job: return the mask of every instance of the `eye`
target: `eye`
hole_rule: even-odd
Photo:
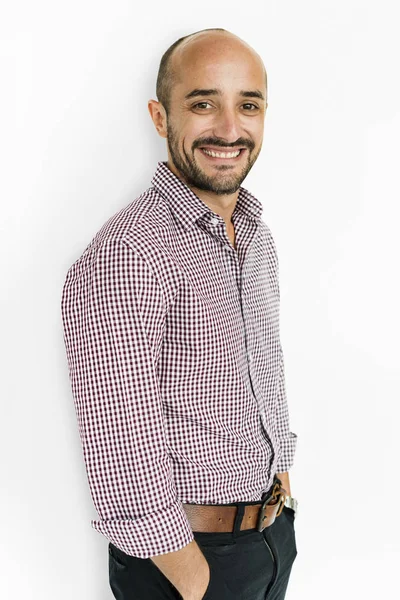
[[[243,104],[243,108],[246,110],[253,110],[258,109],[258,106],[254,105],[256,104],[249,103],[245,103],[247,104]]]
[[[208,106],[206,105],[211,106],[208,102],[205,101],[201,102],[200,102],[194,105],[193,104],[193,108],[199,108],[201,110],[205,109]]]

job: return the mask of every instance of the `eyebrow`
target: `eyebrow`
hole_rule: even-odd
[[[259,98],[263,100],[265,99],[264,96],[260,90],[248,91],[244,91],[243,89],[240,93],[241,96],[246,97],[254,97]]]
[[[221,91],[217,89],[201,89],[197,88],[185,95],[185,99],[188,99],[200,96],[222,95]],[[261,91],[257,89],[258,90],[241,90],[239,93],[240,96],[248,98],[253,98],[251,97],[259,98],[263,100],[265,99]]]

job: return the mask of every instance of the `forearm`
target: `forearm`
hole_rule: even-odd
[[[287,472],[280,473],[276,473],[277,477],[281,480],[282,484],[282,486],[290,497],[291,494],[289,476],[289,472],[285,471]]]
[[[155,564],[177,589],[185,600],[201,600],[203,597],[208,585],[210,576],[209,566],[207,560],[201,550],[196,541],[193,540],[180,550],[150,557]]]

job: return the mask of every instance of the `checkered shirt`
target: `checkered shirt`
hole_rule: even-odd
[[[292,465],[298,436],[290,431],[279,323],[278,257],[270,229],[261,219],[262,203],[241,186],[232,218],[237,248],[232,247],[223,218],[211,209],[163,162],[158,163],[151,187],[106,222],[67,273],[62,293],[61,310],[70,380],[91,496],[99,518],[91,521],[92,527],[129,555],[145,558],[181,549],[195,538],[181,503],[219,504],[259,500],[272,484],[274,473],[288,471]]]

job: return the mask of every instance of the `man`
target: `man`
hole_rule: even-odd
[[[108,221],[69,270],[63,290],[62,309],[66,346],[71,380],[91,494],[100,519],[91,524],[109,540],[109,583],[116,599],[253,600],[283,600],[297,550],[294,529],[294,502],[291,498],[288,470],[293,464],[297,436],[289,430],[282,350],[279,335],[278,258],[270,230],[261,219],[262,204],[241,185],[261,151],[267,103],[267,78],[262,60],[247,44],[226,30],[212,29],[185,36],[170,47],[161,60],[157,84],[158,101],[151,99],[147,105],[158,134],[167,140],[168,162],[159,162],[150,188]]]

